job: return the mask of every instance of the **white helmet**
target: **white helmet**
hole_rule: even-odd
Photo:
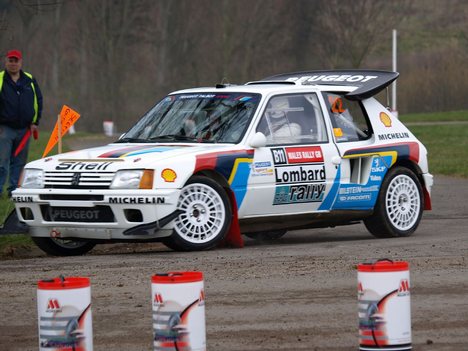
[[[285,97],[279,96],[281,97],[277,97],[273,98],[270,102],[270,106],[267,110],[272,118],[279,118],[284,117],[289,108],[289,101],[287,97]]]

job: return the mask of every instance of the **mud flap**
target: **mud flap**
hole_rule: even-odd
[[[230,227],[225,239],[217,246],[222,247],[231,247],[240,248],[244,247],[244,241],[240,231],[240,227],[238,219],[237,206],[236,200],[234,194],[229,190],[228,194],[230,198],[232,206],[232,219]]]
[[[20,234],[24,234],[28,233],[29,229],[29,228],[25,223],[20,221],[18,217],[15,209],[13,209],[7,217],[4,223],[2,228],[0,228],[0,235]]]

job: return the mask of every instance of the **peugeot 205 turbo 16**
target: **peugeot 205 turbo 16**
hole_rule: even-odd
[[[126,241],[161,241],[173,250],[203,250],[212,248],[233,232],[255,238],[270,239],[278,238],[290,230],[344,225],[362,222],[375,237],[403,237],[411,235],[419,225],[423,211],[431,208],[430,192],[434,177],[428,172],[427,150],[405,126],[373,97],[399,77],[397,72],[361,70],[343,71],[337,70],[281,74],[241,85],[220,84],[215,87],[183,90],[169,94],[151,109],[120,139],[106,146],[70,152],[27,163],[18,189],[13,192],[18,218],[29,226],[31,238],[46,253],[54,255],[77,255],[89,251],[96,243]]]

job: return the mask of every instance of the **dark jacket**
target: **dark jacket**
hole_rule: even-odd
[[[0,125],[6,125],[12,128],[19,129],[26,128],[34,122],[34,124],[38,124],[41,117],[42,107],[42,95],[38,85],[35,79],[28,77],[21,69],[20,73],[20,77],[16,83],[11,78],[6,70],[3,75],[3,82],[0,94]],[[36,112],[34,108],[34,100],[36,94],[38,108],[36,122],[34,119]],[[34,90],[32,87],[31,82],[34,86]]]

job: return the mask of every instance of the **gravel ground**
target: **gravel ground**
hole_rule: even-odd
[[[273,243],[262,243],[246,238],[246,246],[242,249],[222,248],[206,252],[176,253],[159,244],[100,245],[84,257],[68,258],[47,257],[37,250],[13,252],[11,259],[0,261],[0,293],[2,297],[0,311],[0,350],[38,350],[36,287],[37,280],[59,276],[86,276],[91,278],[94,350],[152,350],[151,295],[151,274],[176,270],[199,270],[205,274],[207,350],[358,350],[357,297],[357,264],[383,258],[409,261],[411,277],[412,337],[414,350],[466,350],[468,343],[468,275],[467,268],[468,246],[468,180],[436,176],[433,194],[433,211],[426,212],[418,231],[409,238],[374,239],[361,224],[345,227],[291,232]]]

